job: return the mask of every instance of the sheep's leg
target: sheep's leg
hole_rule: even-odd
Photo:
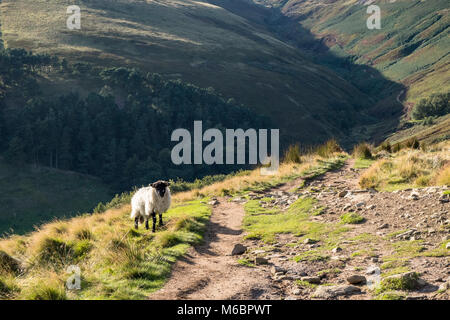
[[[160,212],[159,217],[159,226],[163,226],[162,214]]]
[[[138,229],[139,217],[136,217],[135,220],[135,229]]]
[[[145,224],[146,230],[149,230],[149,223],[148,216],[145,220]]]
[[[152,228],[152,232],[155,232],[156,224],[156,213],[154,212],[152,212],[152,217],[153,223]]]

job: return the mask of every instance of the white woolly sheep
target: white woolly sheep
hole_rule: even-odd
[[[138,229],[138,224],[139,222],[143,223],[145,219],[145,225],[147,230],[149,229],[149,225],[148,221],[151,215],[153,220],[152,232],[155,232],[156,218],[157,213],[159,216],[159,225],[163,226],[162,214],[168,210],[171,204],[171,196],[168,182],[164,181],[157,181],[149,186],[139,189],[132,198],[131,203],[132,208],[131,217],[135,222],[135,228]]]

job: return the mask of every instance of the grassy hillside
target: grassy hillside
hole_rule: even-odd
[[[429,144],[450,139],[450,115],[446,115],[433,120],[432,119],[432,123],[428,124],[423,121],[410,121],[405,123],[400,129],[390,136],[389,136],[387,140],[392,143],[400,143],[412,138],[415,138],[424,143]]]
[[[43,167],[26,166],[22,167],[13,166],[0,159],[0,235],[6,232],[10,233],[21,234],[32,231],[34,226],[38,226],[55,218],[71,217],[80,213],[89,212],[96,206],[99,201],[108,201],[111,197],[108,187],[98,179],[90,176]]]
[[[386,77],[392,80],[402,82],[408,89],[405,101],[416,102],[421,98],[427,97],[434,92],[447,92],[450,87],[449,57],[450,43],[449,30],[448,26],[450,22],[448,1],[444,0],[421,1],[417,0],[399,0],[394,2],[385,0],[371,1],[371,3],[379,5],[381,9],[381,30],[369,30],[366,26],[366,21],[369,16],[366,12],[367,7],[363,2],[355,0],[320,1],[316,0],[255,0],[255,2],[274,7],[274,11],[281,12],[284,16],[289,18],[290,24],[297,31],[285,30],[285,35],[290,36],[299,46],[316,51],[328,50],[343,57],[349,57],[356,63],[370,66],[378,70]],[[310,30],[313,36],[321,40],[321,46],[315,46],[311,42],[311,35],[301,31],[301,27]],[[363,79],[370,73],[353,75]]]
[[[24,48],[40,53],[49,53],[64,57],[73,62],[82,61],[104,66],[138,66],[143,70],[161,73],[165,78],[179,78],[202,87],[212,87],[227,97],[232,97],[256,111],[272,118],[276,126],[282,128],[281,134],[289,140],[300,140],[309,143],[317,143],[329,136],[337,136],[344,139],[343,128],[366,121],[375,121],[362,111],[373,100],[330,70],[306,59],[297,49],[281,41],[259,20],[251,16],[239,15],[230,8],[221,8],[222,3],[217,1],[218,6],[205,2],[193,2],[185,0],[145,1],[122,0],[113,2],[104,0],[84,1],[80,4],[82,12],[82,29],[70,31],[66,27],[66,15],[67,1],[21,0],[4,0],[0,6],[0,13],[2,38],[7,48]],[[57,86],[58,76],[42,75],[50,81],[49,87],[64,90],[73,90],[78,87],[78,83],[68,82],[63,87]],[[380,78],[379,83],[382,87],[390,83]],[[247,11],[240,10],[241,14],[252,12],[247,6]]]
[[[326,158],[313,154],[300,155],[301,163],[283,163],[275,176],[261,176],[259,170],[246,171],[210,185],[174,194],[172,207],[166,215],[166,225],[155,233],[150,233],[142,229],[133,230],[133,223],[129,218],[130,209],[129,202],[131,194],[122,197],[110,205],[106,211],[65,220],[55,221],[26,236],[12,236],[0,241],[0,298],[7,299],[146,299],[150,293],[162,287],[169,277],[172,264],[185,253],[189,246],[201,242],[211,211],[209,201],[212,196],[247,198],[243,228],[248,232],[247,238],[263,240],[264,246],[271,245],[281,235],[294,234],[297,240],[302,242],[307,238],[331,242],[291,258],[295,261],[318,261],[341,241],[349,239],[349,233],[353,228],[340,222],[323,221],[319,217],[326,208],[315,205],[317,201],[312,198],[320,193],[313,186],[293,185],[305,192],[303,197],[295,202],[285,211],[268,209],[263,204],[270,202],[272,198],[252,199],[253,195],[298,178],[310,181],[318,176],[341,167],[350,156],[346,154],[330,152]],[[386,155],[382,152],[373,156],[380,159],[361,177],[360,184],[365,187],[364,179],[378,179],[379,186],[389,183],[394,190],[416,185],[413,178],[425,173],[433,178],[433,183],[442,185],[449,182],[449,172],[445,162],[448,157],[448,143],[442,143],[427,151],[406,149]],[[71,274],[67,273],[68,266],[76,264],[81,269],[81,290],[66,290],[65,285]],[[404,181],[393,179],[397,176],[403,176],[404,172],[415,173]],[[440,159],[439,165],[433,165],[428,159]],[[241,259],[239,263],[250,266],[249,261]],[[439,253],[446,257],[449,253],[439,249]],[[423,254],[432,254],[436,252],[430,249]],[[383,174],[375,174],[383,168]],[[388,162],[392,165],[381,165]]]
[[[174,261],[186,252],[189,246],[202,240],[205,227],[211,213],[211,208],[208,204],[209,197],[226,194],[244,196],[253,190],[263,190],[302,176],[313,177],[342,165],[346,156],[333,154],[328,160],[314,155],[302,156],[303,163],[284,163],[276,176],[260,175],[260,170],[247,171],[208,186],[180,193],[174,195],[172,207],[165,216],[165,226],[153,234],[141,228],[137,231],[133,229],[133,223],[129,218],[130,208],[129,204],[130,196],[125,196],[113,203],[107,211],[54,222],[45,225],[35,232],[25,236],[13,236],[0,241],[0,298],[27,299],[45,300],[50,299],[145,299],[152,292],[162,287],[170,274],[171,267]],[[65,284],[70,275],[66,271],[68,266],[75,264],[80,267],[82,279],[81,290],[65,290]],[[19,260],[10,260],[11,256]]]

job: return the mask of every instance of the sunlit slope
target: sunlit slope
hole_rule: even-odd
[[[21,47],[41,53],[52,53],[65,57],[71,61],[85,61],[107,66],[118,65],[137,66],[151,72],[158,72],[169,78],[179,78],[203,87],[213,87],[227,97],[234,97],[240,102],[273,119],[275,124],[282,129],[281,134],[312,143],[322,140],[328,135],[342,136],[339,118],[345,119],[347,114],[357,115],[362,106],[370,104],[367,97],[346,81],[327,69],[310,62],[296,49],[276,38],[262,26],[249,21],[222,8],[205,2],[182,0],[144,1],[121,0],[117,1],[97,0],[80,2],[82,18],[80,30],[68,30],[66,26],[67,6],[73,4],[63,0],[3,0],[1,6],[1,22],[3,39],[6,47]]]
[[[450,77],[449,62],[450,43],[449,28],[450,23],[449,10],[449,2],[445,0],[432,0],[428,1],[412,0],[400,0],[394,1],[382,0],[368,1],[346,0],[293,0],[289,1],[271,0],[253,0],[258,3],[273,7],[312,32],[332,52],[338,55],[353,57],[356,63],[368,65],[375,68],[388,78],[395,81],[399,81],[408,87],[407,101],[415,102],[423,97],[427,97],[434,92],[445,92],[450,90]],[[369,15],[366,11],[368,3],[379,5],[381,12],[381,30],[369,30],[365,24]],[[297,37],[298,42],[305,42],[304,34],[298,32]]]

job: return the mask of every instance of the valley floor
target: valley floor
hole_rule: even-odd
[[[359,190],[358,179],[363,170],[354,168],[354,160],[348,160],[342,169],[329,172],[305,185],[303,179],[296,179],[279,187],[262,192],[252,192],[246,197],[223,197],[212,200],[213,210],[204,243],[190,250],[189,254],[175,264],[171,278],[162,289],[152,294],[150,299],[386,299],[449,299],[450,271],[448,219],[450,204],[442,193],[443,187],[432,187],[416,190],[407,190],[392,192],[378,192],[374,190]],[[258,217],[278,215],[287,215],[296,203],[312,200],[313,206],[307,210],[307,216],[300,226],[300,233],[277,233],[271,241],[264,241],[245,230],[245,215],[252,215]],[[247,248],[244,254],[231,256],[235,244],[242,244]],[[245,212],[250,202],[259,205],[260,213]],[[342,221],[343,214],[349,215],[350,220]]]

